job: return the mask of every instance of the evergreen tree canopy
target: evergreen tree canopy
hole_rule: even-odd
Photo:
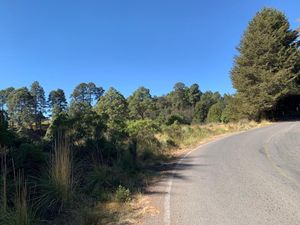
[[[102,87],[98,87],[92,82],[88,82],[90,83],[82,83],[76,86],[71,96],[72,97],[72,101],[78,103],[85,103],[89,105],[92,105],[93,101],[98,101],[102,95],[103,95],[104,91]]]
[[[194,122],[203,123],[205,122],[209,111],[210,107],[216,103],[221,100],[221,96],[219,92],[216,92],[214,93],[210,91],[206,91],[208,92],[203,93],[201,97],[199,102],[197,103],[195,107],[194,118]]]
[[[64,91],[61,89],[56,89],[58,90],[53,90],[49,93],[48,102],[49,105],[51,109],[52,113],[52,115],[58,114],[59,113],[65,111],[67,107],[67,103]]]
[[[123,133],[126,126],[126,121],[128,118],[128,105],[126,100],[124,96],[114,88],[110,88],[101,98],[95,108],[96,112],[104,118],[106,118],[107,124],[109,131],[119,134]]]
[[[199,88],[199,85],[197,84],[193,84],[189,89],[188,93],[189,99],[190,104],[194,107],[195,107],[196,103],[200,100],[202,93]]]
[[[178,111],[182,111],[185,107],[189,105],[189,98],[188,94],[189,88],[183,83],[179,82],[174,85],[173,91],[169,94],[169,99],[170,97],[173,106],[173,110]]]
[[[237,89],[236,99],[243,104],[239,108],[243,114],[251,119],[258,119],[267,111],[275,107],[278,100],[288,95],[299,92],[300,56],[298,48],[299,44],[297,41],[298,32],[290,29],[289,23],[285,15],[276,9],[266,8],[257,13],[253,20],[251,20],[238,48],[239,54],[235,59],[235,65],[231,72],[231,76],[234,88]]]
[[[8,109],[9,117],[12,123],[13,124],[19,128],[28,128],[32,126],[33,119],[34,105],[34,100],[28,89],[26,87],[18,89],[15,90],[9,95],[8,100]]]
[[[41,121],[44,116],[42,115],[45,113],[46,109],[46,104],[45,93],[43,88],[39,83],[38,81],[34,81],[31,86],[30,93],[32,95],[33,99],[34,117],[35,123],[41,130]]]
[[[216,123],[221,122],[221,119],[223,110],[223,106],[221,102],[219,102],[215,104],[210,107],[207,117],[207,121],[209,122],[213,122]]]
[[[10,87],[3,90],[0,90],[0,109],[3,110],[5,109],[3,108],[7,105],[8,97],[10,94],[10,93],[14,91],[14,88],[12,87]]]
[[[129,108],[130,112],[130,116],[135,119],[145,119],[146,117],[150,117],[151,112],[153,109],[153,101],[152,97],[150,93],[150,90],[144,87],[139,87],[128,99]]]

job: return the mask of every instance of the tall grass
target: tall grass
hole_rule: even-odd
[[[0,208],[1,212],[6,212],[7,208],[7,164],[6,149],[0,146],[0,150],[1,164],[1,169],[2,183],[0,187],[2,186],[1,194],[0,196],[1,204]]]
[[[26,183],[24,177],[20,171],[16,172],[14,166],[13,166],[12,171],[14,179],[13,178],[13,183],[15,187],[14,200],[9,208],[7,199],[8,193],[8,178],[7,156],[6,154],[7,150],[2,148],[0,153],[1,155],[1,172],[2,178],[1,203],[0,220],[0,224],[11,225],[35,225],[35,217],[32,209],[29,203],[29,196]],[[11,164],[13,165],[13,160]]]
[[[36,202],[38,208],[48,217],[54,217],[64,211],[70,203],[72,199],[73,192],[74,187],[73,176],[72,157],[70,149],[70,144],[69,140],[68,135],[61,131],[55,135],[54,143],[49,170],[47,176],[42,178],[39,183],[40,183],[40,194]]]
[[[25,181],[23,177],[19,171],[18,174],[16,178],[15,179],[16,188],[15,201],[14,206],[15,204],[14,210],[8,212],[8,224],[15,225],[31,225],[35,224],[34,221],[34,214],[32,209],[30,205],[29,204],[29,195],[27,191],[27,186]]]
[[[52,160],[51,173],[51,177],[55,184],[61,188],[62,194],[64,197],[68,197],[69,195],[72,191],[73,184],[72,167],[72,162],[70,149],[70,145],[68,137],[64,133],[60,132],[59,132],[55,140],[54,145],[54,150]]]

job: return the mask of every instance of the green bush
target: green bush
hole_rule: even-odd
[[[115,196],[116,201],[119,202],[125,203],[126,202],[130,201],[130,194],[131,194],[130,190],[120,185],[116,191]]]
[[[221,122],[221,119],[223,108],[221,104],[222,103],[215,103],[217,104],[212,105],[210,109],[209,110],[207,118],[207,121],[211,123],[212,122],[216,122],[214,123]]]
[[[18,147],[20,148],[15,151],[13,151],[13,157],[16,169],[19,170],[19,169],[24,171],[26,175],[27,174],[34,174],[38,173],[46,162],[46,157],[42,150],[42,148],[33,144],[23,143]]]
[[[182,124],[187,124],[187,123],[183,117],[178,115],[172,115],[168,117],[166,122],[166,126],[167,125],[169,126],[175,124],[173,123]]]

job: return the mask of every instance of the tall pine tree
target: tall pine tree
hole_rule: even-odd
[[[299,92],[300,56],[298,48],[300,43],[297,40],[298,36],[298,32],[290,29],[289,23],[285,15],[281,12],[275,9],[269,8],[265,8],[258,12],[250,23],[240,43],[238,50],[240,54],[235,59],[235,65],[231,72],[231,76],[234,88],[237,89],[236,99],[243,104],[238,108],[244,116],[253,119],[260,119],[268,111],[273,109],[279,100],[289,95],[295,94]]]

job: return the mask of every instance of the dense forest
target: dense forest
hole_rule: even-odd
[[[266,8],[258,12],[249,25],[242,38],[230,77],[237,92],[231,95],[208,91],[202,92],[198,84],[188,86],[180,82],[175,84],[171,92],[162,96],[152,96],[150,90],[141,86],[127,98],[113,87],[106,90],[92,82],[79,84],[74,89],[69,100],[62,89],[52,90],[47,96],[41,84],[37,80],[28,87],[10,87],[0,91],[0,150],[1,157],[0,194],[1,205],[0,214],[0,224],[28,225],[33,224],[75,224],[100,224],[96,221],[91,221],[87,215],[97,202],[109,201],[113,198],[121,202],[128,201],[131,192],[143,191],[145,187],[145,178],[148,174],[150,165],[164,157],[163,151],[177,147],[176,138],[182,134],[180,127],[211,123],[227,123],[239,121],[244,119],[251,120],[295,118],[299,116],[300,104],[300,58],[298,32],[291,29],[286,16],[278,10]],[[163,141],[159,140],[158,136],[167,133],[167,138]]]

